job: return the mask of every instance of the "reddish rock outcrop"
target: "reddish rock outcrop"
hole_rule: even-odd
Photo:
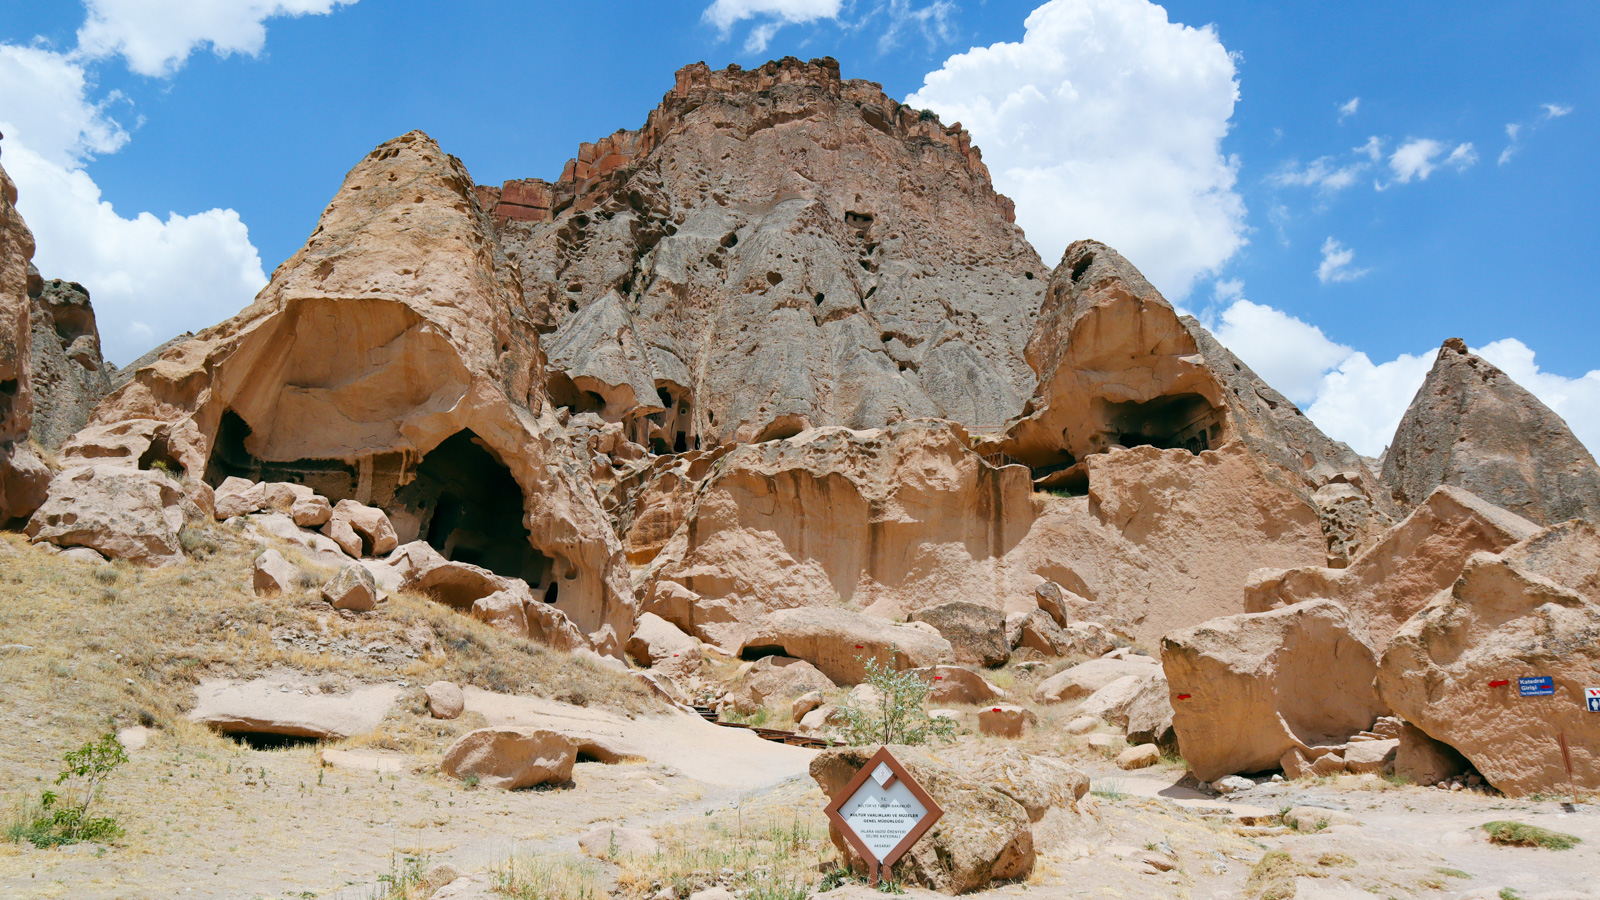
[[[382,144],[351,170],[307,244],[280,268],[252,305],[234,318],[159,352],[99,407],[89,425],[62,448],[65,457],[143,468],[159,460],[193,480],[219,483],[227,476],[302,484],[335,502],[349,500],[384,510],[401,542],[425,538],[447,557],[479,563],[502,575],[522,578],[588,633],[602,651],[620,655],[636,613],[620,544],[599,506],[585,463],[567,443],[544,394],[544,363],[537,339],[542,313],[524,295],[514,266],[502,252],[463,165],[418,131]]]
[[[492,207],[500,236],[533,295],[546,297],[557,329],[546,337],[552,398],[560,405],[628,424],[630,437],[668,451],[771,438],[830,423],[865,429],[914,416],[939,416],[969,425],[999,426],[1018,411],[1034,380],[1022,355],[1047,270],[1012,221],[1011,202],[997,194],[966,131],[889,99],[876,83],[842,79],[836,61],[785,59],[750,70],[688,65],[642,127],[583,145],[556,182],[524,178],[478,192]]]
[[[1433,367],[1404,415],[1384,459],[1383,482],[1397,502],[1408,508],[1422,502],[1438,485],[1454,485],[1537,523],[1548,525],[1579,517],[1600,522],[1600,466],[1559,416],[1489,362],[1469,352],[1461,338],[1451,338],[1441,347]]]
[[[1539,526],[1455,487],[1441,486],[1388,534],[1343,569],[1310,567],[1287,570],[1263,570],[1254,574],[1246,588],[1246,605],[1251,613],[1313,599],[1332,599],[1342,604],[1363,623],[1368,640],[1380,655],[1397,629],[1455,581],[1467,559],[1476,551],[1498,552],[1539,532]]]
[[[33,412],[33,393],[30,374],[30,293],[43,289],[29,263],[35,249],[34,238],[16,208],[17,190],[9,175],[0,167],[0,525],[30,516],[44,501],[50,473],[27,446]]]

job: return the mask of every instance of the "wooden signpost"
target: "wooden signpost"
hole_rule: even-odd
[[[871,885],[879,884],[882,869],[890,866],[908,851],[943,815],[943,810],[884,747],[873,756],[826,808],[826,815],[847,841],[869,864]]]

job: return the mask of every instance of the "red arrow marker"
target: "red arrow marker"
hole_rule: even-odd
[[[1489,682],[1489,687],[1494,688],[1506,686],[1509,684],[1509,680],[1501,679],[1503,680],[1493,680]]]
[[[1181,700],[1185,700],[1190,699],[1192,695],[1187,693],[1185,694],[1178,694],[1175,699]]]

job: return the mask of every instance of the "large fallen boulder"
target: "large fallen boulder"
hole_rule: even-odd
[[[857,684],[865,678],[865,660],[875,660],[896,670],[924,667],[951,661],[953,654],[949,642],[920,628],[892,623],[876,617],[838,608],[802,607],[772,612],[753,626],[740,647],[740,656],[782,655],[807,660],[838,684]]]
[[[1585,689],[1600,687],[1600,605],[1549,579],[1526,572],[1505,557],[1482,553],[1473,556],[1452,588],[1442,592],[1394,635],[1378,671],[1378,688],[1385,703],[1424,732],[1460,752],[1498,789],[1515,797],[1539,791],[1600,788],[1600,716],[1585,709]],[[1522,679],[1549,679],[1547,693],[1521,696]]]
[[[325,693],[311,678],[286,674],[266,676],[248,681],[208,680],[195,687],[196,703],[188,718],[222,734],[241,735],[265,734],[330,740],[370,733],[380,725],[404,689],[392,684],[368,685],[337,693]]]
[[[1377,668],[1375,655],[1350,613],[1334,601],[1318,600],[1266,612],[1222,617],[1169,635],[1162,640],[1162,663],[1172,697],[1173,725],[1185,759],[1197,778],[1207,782],[1235,773],[1253,773],[1279,768],[1282,757],[1290,751],[1342,743],[1369,727],[1386,710],[1372,687]]]
[[[814,691],[829,692],[837,686],[816,667],[801,659],[779,656],[768,656],[750,664],[740,677],[737,686],[728,699],[744,714],[754,713],[758,707],[768,706],[774,709],[790,708],[796,699]]]
[[[186,521],[184,493],[181,486],[165,473],[106,465],[76,467],[63,472],[51,481],[48,497],[31,518],[25,531],[34,542],[47,541],[59,547],[89,547],[112,559],[121,559],[158,566],[181,560],[183,555],[179,534]]]
[[[941,665],[910,670],[929,685],[928,703],[938,705],[955,703],[964,704],[980,704],[1005,697],[1005,692],[976,672],[957,666]]]
[[[1471,353],[1462,339],[1451,338],[1440,348],[1434,364],[1403,417],[1384,458],[1383,481],[1395,498],[1407,507],[1418,504],[1441,484],[1463,488],[1492,503],[1540,524],[1551,525],[1574,518],[1600,519],[1600,466],[1559,415],[1485,359]]]
[[[1158,671],[1157,661],[1149,657],[1134,656],[1127,659],[1100,658],[1075,665],[1045,679],[1034,689],[1034,700],[1043,703],[1054,703],[1085,698],[1115,681],[1126,676],[1148,677]]]
[[[396,549],[399,543],[389,518],[382,510],[344,498],[333,506],[331,516],[323,526],[323,531],[353,558],[383,556]]]
[[[985,779],[978,778],[918,747],[892,746],[891,753],[942,808],[944,815],[892,868],[893,879],[957,894],[979,889],[994,881],[1024,878],[1032,869],[1036,858],[1030,816],[1026,807]],[[876,752],[876,748],[849,747],[825,751],[811,761],[810,774],[827,796],[835,798]],[[866,872],[866,863],[835,827],[830,827],[830,838],[842,857],[856,872]]]
[[[472,731],[459,738],[445,752],[439,768],[445,775],[466,781],[473,780],[481,786],[511,790],[543,784],[561,784],[569,781],[579,748],[571,740],[556,731],[524,726],[497,726]]]
[[[690,674],[697,670],[703,658],[700,642],[684,633],[671,623],[651,613],[642,613],[626,646],[627,654],[640,665],[658,669],[674,677]]]
[[[1364,625],[1368,640],[1380,654],[1396,629],[1453,582],[1472,553],[1481,551],[1498,552],[1539,532],[1539,526],[1459,488],[1441,484],[1395,528],[1341,569],[1318,567],[1256,571],[1245,590],[1246,611],[1255,612],[1313,599],[1330,599],[1340,602]]]
[[[1004,613],[995,608],[965,601],[952,601],[923,609],[913,614],[912,620],[931,625],[951,644],[955,662],[960,664],[993,667],[1003,665],[1010,656],[1010,647],[1007,641]]]

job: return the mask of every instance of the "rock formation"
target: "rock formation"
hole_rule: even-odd
[[[34,392],[34,407],[31,434],[34,442],[47,449],[55,449],[85,425],[94,407],[111,389],[110,368],[101,357],[98,330],[88,292],[79,283],[56,280],[40,281],[37,291],[31,290],[31,373]]]
[[[189,478],[219,484],[228,476],[305,485],[329,499],[376,506],[387,513],[401,542],[424,539],[449,558],[481,565],[503,576],[522,578],[611,654],[620,654],[636,615],[619,542],[599,506],[585,464],[565,441],[545,394],[543,358],[537,340],[543,305],[525,300],[515,268],[501,251],[464,167],[423,134],[414,132],[384,143],[352,169],[306,245],[281,267],[251,306],[232,319],[164,350],[100,405],[89,426],[62,448],[68,465],[87,460],[146,469],[159,461]]]
[[[1197,777],[1208,782],[1227,775],[1278,769],[1283,756],[1295,750],[1315,757],[1319,749],[1345,743],[1350,737],[1367,729],[1385,710],[1372,686],[1378,661],[1350,614],[1337,603],[1321,599],[1267,612],[1224,617],[1168,635],[1162,641],[1162,663],[1172,697],[1173,724],[1183,755]]]
[[[1322,597],[1340,602],[1362,623],[1368,640],[1380,655],[1397,629],[1455,581],[1468,558],[1477,551],[1498,552],[1540,531],[1534,523],[1494,506],[1465,491],[1442,485],[1387,535],[1342,569],[1315,567],[1286,570],[1260,570],[1246,588],[1246,605],[1252,613]]]
[[[787,59],[749,70],[688,65],[643,127],[584,145],[554,183],[531,178],[477,190],[491,205],[502,241],[533,296],[547,299],[556,330],[543,338],[550,358],[550,395],[560,406],[627,424],[629,437],[665,452],[791,435],[811,426],[875,427],[908,417],[935,416],[974,426],[1000,426],[1018,411],[1034,380],[1022,355],[1048,270],[1013,223],[1011,202],[996,193],[966,131],[889,99],[876,83],[841,79],[836,61]]]
[[[34,411],[29,352],[31,294],[43,288],[30,263],[35,248],[33,236],[16,209],[17,189],[8,174],[0,167],[0,526],[28,517],[44,500],[50,473],[27,446]]]
[[[1462,753],[1497,789],[1514,796],[1543,791],[1600,789],[1600,716],[1586,711],[1584,689],[1600,686],[1600,604],[1549,577],[1531,573],[1517,563],[1583,576],[1600,568],[1600,554],[1587,534],[1570,532],[1535,538],[1500,555],[1475,553],[1456,582],[1394,634],[1378,670],[1378,688],[1386,704],[1425,733]],[[1519,678],[1550,677],[1554,693],[1547,696],[1521,696]],[[1587,559],[1583,566],[1570,565],[1573,559]]]
[[[1461,338],[1446,340],[1429,374],[1405,414],[1384,459],[1382,480],[1397,502],[1407,508],[1417,505],[1442,483],[1458,487],[1535,522],[1548,525],[1574,518],[1600,520],[1600,468],[1561,418],[1491,363],[1469,352]]]

